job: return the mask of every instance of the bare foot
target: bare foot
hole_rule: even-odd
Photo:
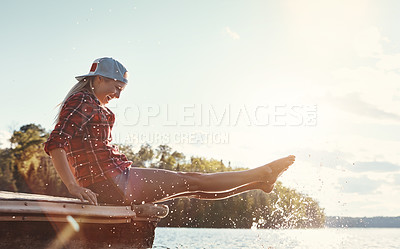
[[[261,184],[261,188],[264,192],[268,193],[272,191],[274,185],[277,179],[281,176],[283,172],[287,170],[289,166],[293,164],[295,160],[295,156],[291,155],[290,156],[276,160],[263,166],[258,169],[263,170],[264,170],[264,175],[261,175],[262,179],[265,184]]]
[[[257,188],[263,191],[268,194],[268,193],[272,192],[272,191],[274,188],[274,183],[272,184],[265,182],[259,182],[257,186]]]

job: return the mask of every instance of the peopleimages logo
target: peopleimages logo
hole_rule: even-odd
[[[223,105],[201,104],[174,105],[172,104],[150,104],[146,105],[135,105],[127,107],[119,106],[109,107],[118,117],[118,125],[129,126],[149,126],[153,125],[170,127],[174,126],[191,127],[224,127],[247,126],[304,126],[312,127],[317,125],[317,105],[236,105],[231,104]]]

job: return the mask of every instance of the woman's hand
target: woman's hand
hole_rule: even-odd
[[[68,187],[68,191],[74,196],[79,198],[83,203],[84,200],[88,200],[89,202],[90,203],[94,205],[98,205],[97,200],[97,198],[98,194],[94,193],[92,190],[82,187],[78,185],[72,185]]]
[[[63,182],[67,187],[69,192],[74,196],[79,198],[82,202],[87,199],[91,204],[97,205],[97,198],[98,194],[95,193],[89,189],[85,188],[79,186],[74,177],[69,166],[65,151],[61,148],[58,148],[51,151],[50,152],[51,157],[54,165],[60,177]]]

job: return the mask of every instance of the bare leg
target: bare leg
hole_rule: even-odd
[[[156,202],[161,202],[177,198],[193,198],[205,200],[220,200],[235,196],[239,194],[258,189],[265,191],[263,192],[269,193],[273,190],[274,184],[270,184],[265,182],[254,182],[247,184],[232,190],[224,192],[190,192],[182,193],[170,196]]]
[[[274,180],[266,182],[253,182],[239,187],[235,189],[223,192],[203,192],[199,191],[195,192],[187,192],[174,195],[164,198],[159,202],[166,201],[171,199],[180,198],[193,198],[205,200],[219,200],[224,199],[252,190],[258,189],[263,191],[268,194],[273,190],[277,178]],[[284,171],[283,171],[278,175],[280,176]]]
[[[225,192],[226,197],[229,197],[229,191],[234,191],[244,185],[241,192],[253,189],[255,185],[245,186],[255,182],[263,182],[273,184],[280,175],[284,171],[294,162],[295,156],[288,156],[257,168],[243,171],[227,172],[205,174],[190,172],[177,172],[155,169],[131,168],[128,183],[126,187],[126,195],[127,199],[135,204],[153,202],[158,202],[165,199],[176,198],[175,196],[188,196],[189,193],[210,192],[214,193],[219,192]]]

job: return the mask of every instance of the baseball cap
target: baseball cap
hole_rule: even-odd
[[[126,83],[128,83],[127,76],[127,70],[121,63],[114,59],[109,57],[105,57],[97,59],[92,63],[92,65],[88,74],[74,77],[79,81],[83,80],[86,77],[99,75]]]

